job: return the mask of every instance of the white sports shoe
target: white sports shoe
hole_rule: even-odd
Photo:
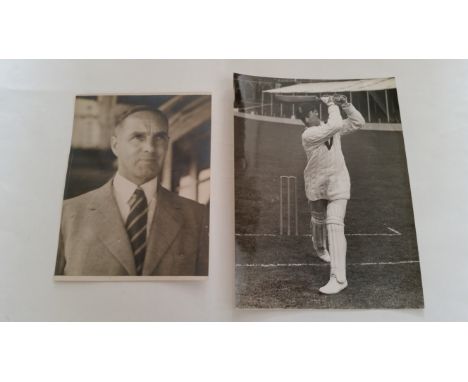
[[[331,259],[328,251],[327,250],[323,250],[325,251],[320,255],[320,253],[318,256],[321,260],[325,262],[330,263]]]
[[[332,274],[328,283],[324,286],[319,289],[320,292],[324,294],[335,294],[346,288],[348,285],[347,280],[342,283],[337,280],[335,275]]]

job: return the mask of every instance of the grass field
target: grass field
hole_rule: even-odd
[[[342,138],[343,150],[351,178],[351,199],[348,205],[345,230],[348,244],[347,267],[349,287],[338,295],[325,296],[318,293],[318,288],[328,282],[329,266],[315,257],[311,241],[309,225],[310,216],[304,192],[303,171],[306,161],[300,139],[302,128],[298,126],[252,120],[235,117],[236,155],[236,292],[237,306],[244,308],[423,308],[423,297],[419,261],[404,146],[402,132],[362,131]],[[279,179],[281,175],[297,176],[299,236],[279,236]]]

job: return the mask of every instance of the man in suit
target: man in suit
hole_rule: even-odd
[[[55,274],[81,276],[196,276],[208,275],[208,226],[205,206],[181,197],[163,188],[159,183],[161,171],[168,146],[168,118],[160,111],[144,106],[135,106],[126,109],[117,116],[111,143],[112,150],[117,158],[118,170],[114,177],[100,188],[65,201],[63,205],[58,254]]]

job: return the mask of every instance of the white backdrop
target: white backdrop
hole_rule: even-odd
[[[175,321],[222,320],[333,321],[468,320],[468,258],[467,225],[468,208],[463,195],[468,194],[468,109],[468,61],[257,61],[4,61],[0,64],[0,321]],[[234,222],[233,103],[232,72],[265,76],[303,78],[356,78],[396,76],[413,200],[426,308],[422,310],[287,310],[240,311],[234,308]],[[209,280],[198,282],[175,282],[57,283],[53,278],[61,206],[71,135],[75,93],[131,93],[212,92],[212,173],[210,271]]]

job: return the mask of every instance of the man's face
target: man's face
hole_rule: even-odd
[[[148,111],[141,111],[130,115],[116,129],[115,134],[112,138],[111,143],[112,150],[118,159],[118,170],[121,175],[137,185],[143,184],[159,175],[161,171],[168,145],[168,127],[165,119],[155,114]]]
[[[305,120],[307,127],[315,126],[319,126],[320,124],[319,114],[317,110],[311,110],[307,115],[305,118]]]

